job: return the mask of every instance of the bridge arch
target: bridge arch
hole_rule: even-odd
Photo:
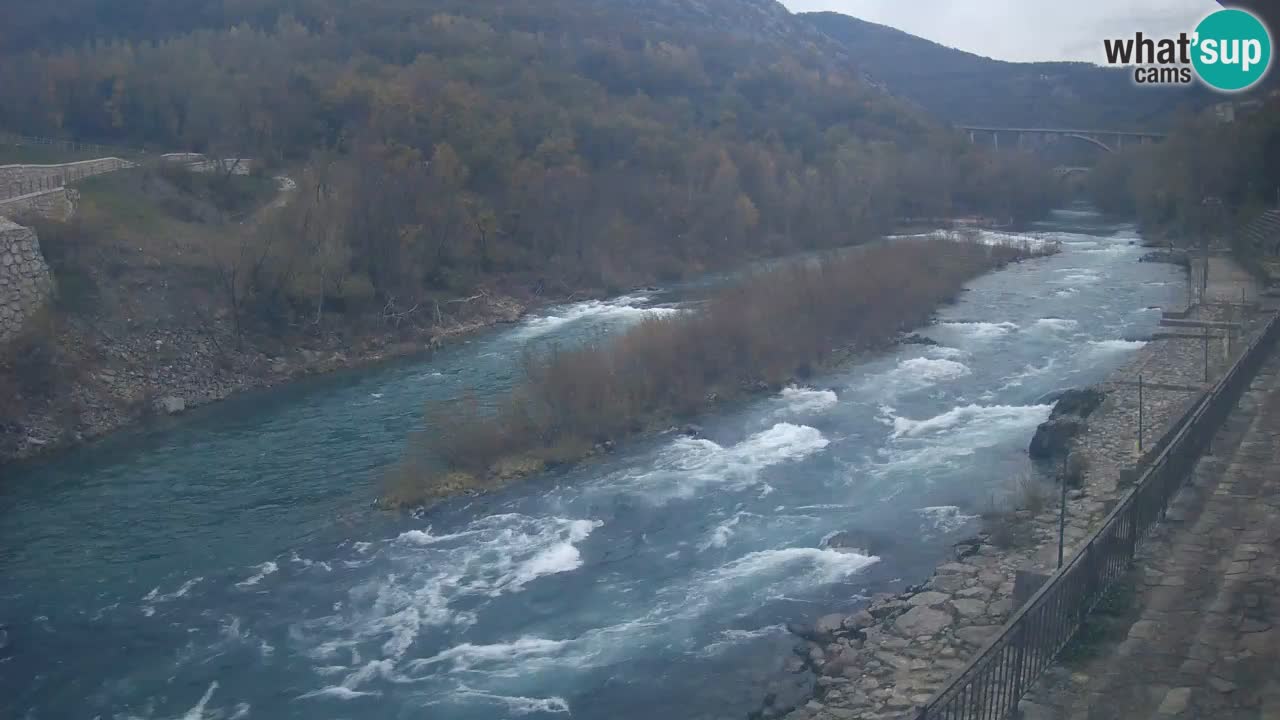
[[[1093,137],[1087,135],[1075,133],[1064,133],[1062,137],[1080,140],[1094,145],[1100,148],[1107,153],[1113,153],[1116,151],[1105,143]]]

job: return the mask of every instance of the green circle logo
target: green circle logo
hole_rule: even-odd
[[[1250,12],[1239,9],[1222,9],[1204,18],[1196,28],[1192,61],[1199,76],[1209,86],[1222,91],[1233,92],[1247,89],[1261,80],[1266,73],[1271,61],[1271,39],[1267,27]]]

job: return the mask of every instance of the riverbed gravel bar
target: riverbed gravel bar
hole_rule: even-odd
[[[910,718],[998,630],[1012,612],[1015,580],[1018,570],[1051,573],[1057,562],[1058,503],[1042,502],[1038,512],[1014,506],[984,524],[984,532],[954,546],[954,561],[941,565],[927,581],[898,595],[877,594],[866,608],[852,615],[836,614],[823,617],[811,628],[800,629],[794,669],[817,674],[813,698],[796,708],[763,707],[758,717],[794,720],[826,720]],[[1203,336],[1151,339],[1100,387],[1108,396],[1076,439],[1073,452],[1084,457],[1087,468],[1082,486],[1069,492],[1064,550],[1069,558],[1128,489],[1127,477],[1137,462],[1138,376],[1143,378],[1143,421],[1145,442],[1154,443],[1206,389]],[[1227,258],[1215,258],[1210,272],[1219,282],[1189,307],[1168,309],[1171,315],[1195,321],[1219,322],[1233,318],[1243,329],[1232,339],[1230,358],[1222,335],[1210,340],[1209,378],[1214,383],[1260,329],[1273,309],[1248,303],[1262,300],[1252,280]],[[1247,303],[1228,304],[1226,298],[1240,298],[1242,289]]]

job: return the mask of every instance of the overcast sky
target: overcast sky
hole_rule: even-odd
[[[793,12],[829,10],[894,27],[942,44],[994,58],[1013,61],[1070,60],[1102,62],[1102,39],[1131,36],[1136,32],[1163,37],[1194,29],[1200,18],[1221,7],[1211,0],[994,0],[780,0]]]

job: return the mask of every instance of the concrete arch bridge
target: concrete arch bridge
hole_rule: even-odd
[[[1115,152],[1126,145],[1139,144],[1147,144],[1163,140],[1168,135],[1162,132],[1142,131],[1087,130],[1060,128],[1034,128],[979,126],[958,126],[959,130],[967,132],[971,143],[986,141],[999,148],[1003,135],[1005,144],[1012,142],[1015,147],[1024,147],[1033,143],[1053,142],[1062,139],[1070,139],[1090,144],[1108,153]]]

